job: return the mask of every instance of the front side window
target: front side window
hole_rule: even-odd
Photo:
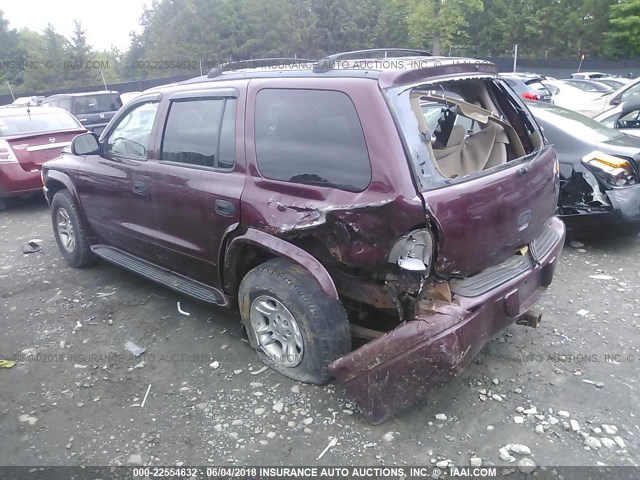
[[[105,153],[112,155],[119,156],[118,155],[142,159],[146,159],[149,145],[150,135],[158,106],[158,102],[154,101],[137,105],[124,116],[108,136],[105,147]]]
[[[224,169],[231,169],[235,164],[235,146],[236,98],[212,98],[210,99],[192,99],[175,101],[171,104],[165,127],[162,145],[161,160],[190,165]]]
[[[369,184],[372,176],[368,151],[361,124],[354,105],[346,94],[334,91],[305,90],[265,89],[257,95],[255,134],[257,165],[262,175],[267,178],[289,182],[333,187],[349,191],[363,191]]]

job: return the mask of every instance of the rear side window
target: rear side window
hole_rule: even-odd
[[[363,191],[371,182],[371,167],[366,142],[357,112],[350,98],[344,93],[333,91],[307,90],[265,89],[257,95],[255,135],[258,168],[264,177],[287,182],[335,187],[349,191]]]
[[[230,98],[222,99],[197,99],[174,101],[171,105],[166,124],[162,145],[161,160],[185,164],[224,169],[231,169],[235,164],[235,143],[236,99]]]
[[[57,106],[61,108],[63,108],[68,111],[71,111],[72,107],[72,103],[71,98],[62,98],[57,101]]]
[[[118,94],[97,94],[99,95],[79,96],[75,98],[75,107],[74,109],[76,114],[89,114],[116,111],[123,106]]]

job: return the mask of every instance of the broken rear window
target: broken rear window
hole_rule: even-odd
[[[263,177],[288,182],[333,187],[349,191],[363,191],[371,182],[371,167],[366,143],[357,112],[350,98],[343,93],[334,91],[279,89],[264,89],[257,96],[255,133],[257,164]]]
[[[503,82],[489,78],[468,78],[422,85],[409,89],[389,91],[388,95],[406,139],[419,174],[428,182],[442,183],[437,178],[455,179],[469,177],[491,169],[498,168],[514,160],[523,158],[536,151],[542,146],[542,138],[530,115],[518,99],[513,96]]]

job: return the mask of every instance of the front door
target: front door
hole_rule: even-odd
[[[149,151],[150,136],[158,106],[158,99],[153,98],[137,102],[121,114],[104,138],[99,155],[89,155],[78,171],[77,183],[80,200],[91,228],[98,236],[101,243],[117,247],[142,257],[148,257],[150,239],[154,227],[150,191],[148,168],[150,158]]]

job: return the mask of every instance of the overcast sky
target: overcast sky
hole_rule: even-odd
[[[9,21],[9,27],[19,29],[27,27],[32,30],[41,31],[51,22],[57,32],[69,38],[73,35],[74,19],[79,20],[85,30],[88,42],[97,50],[109,50],[112,45],[124,51],[129,47],[129,34],[132,30],[139,31],[138,22],[145,4],[150,5],[150,0],[0,0],[0,8],[4,13],[4,18]]]

